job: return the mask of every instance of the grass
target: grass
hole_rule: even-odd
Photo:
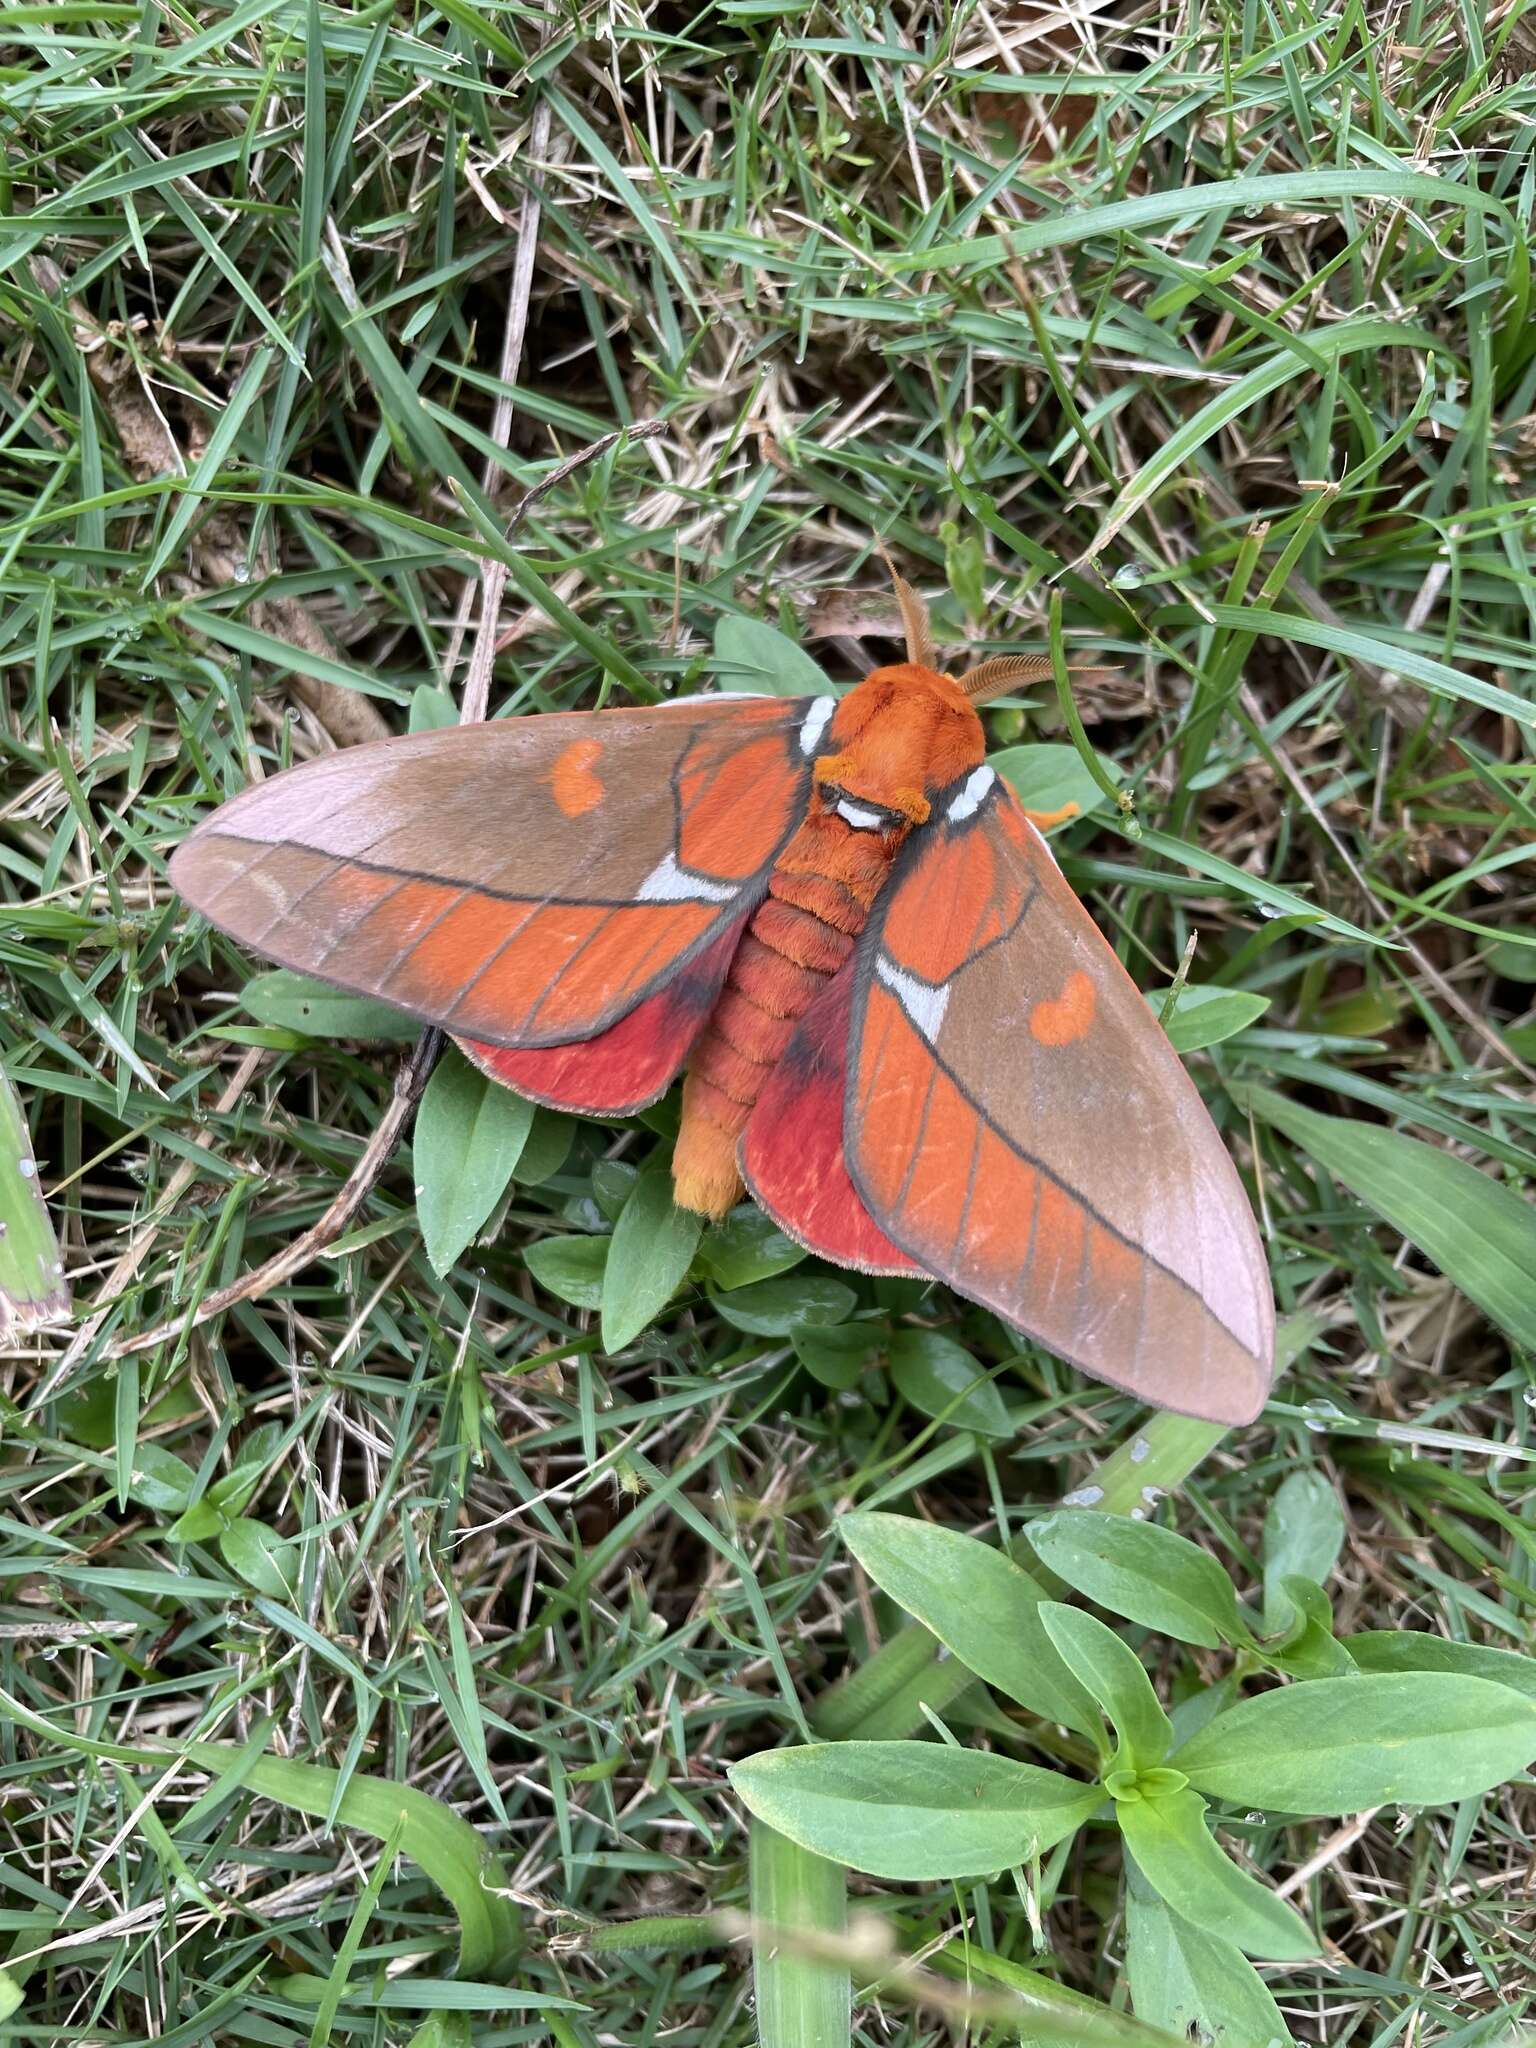
[[[1055,592],[1087,739],[1135,803],[1129,826],[1106,807],[1058,840],[1064,864],[1146,988],[1215,983],[1268,1005],[1192,1062],[1263,1202],[1288,1366],[1260,1426],[1177,1460],[1160,1514],[1250,1586],[1278,1481],[1303,1466],[1328,1477],[1347,1519],[1331,1590],[1342,1632],[1414,1629],[1523,1649],[1534,1606],[1532,1267],[1486,1273],[1475,1201],[1424,1257],[1379,1148],[1316,1135],[1320,1116],[1414,1139],[1527,1204],[1536,1157],[1536,918],[1531,897],[1536,338],[1530,303],[1536,20],[1527,6],[1080,8],[596,8],[57,0],[8,6],[0,32],[0,663],[4,663],[0,1056],[25,1101],[85,1330],[20,1339],[5,1363],[0,1683],[8,1697],[0,1929],[26,1982],[6,2035],[92,2042],[463,2038],[723,2048],[756,2037],[745,1952],[698,1916],[748,1911],[747,1832],[724,1766],[783,1737],[899,1623],[829,1532],[842,1508],[887,1506],[1008,1541],[1136,1435],[1138,1413],[944,1297],[921,1313],[987,1371],[1007,1432],[876,1365],[838,1392],[801,1371],[792,1325],[841,1283],[797,1266],[753,1317],[704,1271],[614,1356],[532,1246],[605,1232],[664,1131],[539,1122],[488,1239],[438,1275],[422,1246],[404,1146],[330,1255],[178,1340],[108,1356],[276,1253],[327,1209],[387,1105],[401,1047],[258,1020],[240,1002],[253,965],[184,913],[164,877],[181,833],[264,764],[451,713],[465,687],[482,561],[508,573],[491,705],[529,711],[708,683],[719,622],[762,616],[845,679],[889,649],[875,532],[975,649],[1046,646]],[[1531,1790],[1518,1783],[1456,1810],[1260,1828],[1244,1843],[1274,1879],[1314,1862],[1302,1898],[1332,1941],[1326,1964],[1268,1973],[1295,2037],[1364,2047],[1502,2039],[1529,2006]],[[1026,1971],[1123,2005],[1116,1865],[1080,1853],[1028,1899],[1013,1888],[854,1886],[858,1924],[929,1975],[860,1965],[856,2038],[918,2048]],[[359,1774],[403,1781],[458,1812],[495,1852],[527,1944],[516,1968],[447,1978],[465,1928],[394,1822],[329,1826]],[[991,714],[994,744],[1069,738],[1050,686]],[[556,476],[575,448],[651,418],[666,432]],[[338,1774],[304,1804],[270,1775],[287,1758]],[[856,1283],[877,1328],[913,1315],[909,1293]],[[211,1738],[249,1757],[174,1766],[163,1746]],[[1186,1653],[1154,1637],[1144,1650],[1159,1681],[1187,1683]],[[498,523],[551,477],[509,549]],[[657,1917],[645,1947],[614,1923]]]

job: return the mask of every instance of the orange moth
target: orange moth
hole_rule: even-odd
[[[241,794],[199,825],[172,859],[175,886],[218,927],[278,963],[388,1001],[446,1030],[484,1071],[534,1101],[592,1116],[632,1115],[685,1075],[673,1180],[680,1205],[719,1218],[748,1190],[790,1236],[830,1260],[871,1273],[938,1277],[1086,1371],[1158,1405],[1229,1424],[1251,1420],[1266,1398],[1273,1361],[1273,1303],[1259,1238],[1239,1177],[1179,1060],[1008,786],[988,767],[977,706],[1041,664],[1000,656],[957,679],[936,667],[923,605],[899,579],[909,658],[876,670],[840,700],[723,696],[458,726],[361,746],[299,766]]]

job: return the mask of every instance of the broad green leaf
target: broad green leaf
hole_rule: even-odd
[[[1126,1898],[1127,1937],[1126,1960],[1132,2002],[1138,2017],[1185,2042],[1195,2037],[1215,2048],[1289,2048],[1290,2037],[1278,2007],[1260,1976],[1235,1945],[1199,1927],[1169,1907],[1128,1860]]]
[[[167,1540],[180,1544],[202,1541],[224,1529],[230,1519],[213,1502],[206,1498],[189,1506],[166,1531]]]
[[[1008,781],[1025,807],[1035,814],[1050,815],[1072,806],[1074,816],[1086,816],[1107,806],[1109,799],[1087,767],[1076,747],[1070,744],[1021,744],[990,755],[989,765]],[[1073,821],[1069,816],[1050,829],[1063,829]],[[1115,769],[1105,762],[1105,773],[1114,779]]]
[[[219,1547],[224,1560],[239,1576],[268,1597],[285,1603],[293,1601],[298,1583],[297,1559],[294,1546],[260,1520],[241,1517],[231,1521],[220,1537]]]
[[[262,1024],[299,1032],[311,1037],[346,1040],[400,1042],[414,1041],[421,1034],[422,1024],[395,1007],[376,999],[349,994],[324,982],[283,968],[252,976],[241,992],[242,1006]]]
[[[592,1199],[609,1224],[616,1223],[638,1179],[638,1168],[624,1161],[600,1160],[593,1166],[590,1177]]]
[[[180,1458],[157,1444],[142,1443],[134,1446],[129,1492],[133,1500],[157,1513],[179,1515],[192,1504],[196,1482],[192,1469]]]
[[[524,1249],[524,1263],[539,1285],[574,1307],[591,1310],[601,1308],[604,1275],[611,1239],[605,1236],[569,1236],[542,1240]]]
[[[1103,1735],[1093,1699],[1062,1661],[1041,1621],[1042,1587],[1001,1551],[959,1531],[920,1519],[879,1512],[845,1514],[837,1530],[872,1580],[914,1618],[922,1622],[967,1668],[1036,1715],[1100,1741]]]
[[[1278,1668],[1297,1678],[1310,1679],[1353,1676],[1357,1668],[1347,1649],[1334,1637],[1332,1606],[1325,1591],[1313,1581],[1291,1573],[1275,1589],[1276,1605],[1291,1616],[1286,1633],[1279,1642],[1266,1645],[1264,1654]]]
[[[1170,1906],[1203,1930],[1255,1956],[1273,1960],[1296,1960],[1317,1955],[1320,1946],[1298,1914],[1225,1855],[1205,1824],[1206,1801],[1187,1789],[1150,1798],[1129,1798],[1116,1802],[1116,1817],[1138,1870]]]
[[[1295,1814],[1334,1815],[1392,1803],[1422,1806],[1455,1801],[1492,1788],[1527,1767],[1536,1753],[1536,1703],[1504,1685],[1473,1676],[1419,1672],[1306,1681],[1242,1701],[1198,1733],[1173,1759],[1194,1785],[1218,1799]]]
[[[783,1233],[757,1205],[744,1202],[705,1234],[699,1247],[699,1261],[718,1286],[729,1291],[786,1272],[804,1261],[808,1252]]]
[[[759,2048],[849,2048],[852,1989],[850,1966],[796,1951],[792,1935],[801,1931],[820,1936],[840,1936],[846,1931],[847,1887],[843,1867],[813,1854],[756,1819],[749,1825],[750,1909],[754,1925],[753,1972]]]
[[[1158,1525],[1069,1507],[1030,1523],[1027,1538],[1041,1561],[1070,1585],[1103,1608],[1178,1640],[1210,1648],[1249,1640],[1231,1584],[1219,1564],[1188,1540]]]
[[[1536,1211],[1527,1199],[1452,1153],[1387,1128],[1307,1110],[1268,1090],[1254,1087],[1247,1094],[1257,1115],[1283,1132],[1435,1263],[1448,1279],[1521,1344],[1536,1349]]]
[[[522,1186],[540,1186],[552,1179],[567,1162],[578,1127],[573,1117],[536,1105],[530,1131],[513,1170],[513,1181]]]
[[[1511,1650],[1450,1640],[1419,1630],[1369,1631],[1349,1637],[1344,1646],[1361,1671],[1374,1673],[1439,1672],[1482,1678],[1508,1686],[1536,1702],[1536,1658]]]
[[[615,1227],[608,1253],[602,1287],[601,1334],[604,1349],[612,1354],[632,1342],[669,1300],[687,1274],[704,1227],[703,1217],[674,1203],[670,1160],[664,1156],[652,1159],[641,1171]]]
[[[15,1331],[26,1333],[68,1319],[71,1298],[64,1277],[59,1245],[43,1198],[29,1130],[18,1098],[8,1078],[0,1070],[0,1344]]]
[[[1026,1861],[1074,1832],[1102,1802],[1103,1790],[992,1753],[913,1741],[848,1741],[767,1752],[731,1766],[730,1783],[753,1814],[808,1849],[876,1876],[915,1881],[986,1874]]]
[[[1172,1046],[1181,1055],[1216,1045],[1246,1029],[1268,1010],[1271,999],[1243,990],[1227,989],[1214,984],[1184,984],[1173,1013],[1162,1026]],[[1171,991],[1171,986],[1146,992],[1146,1002],[1160,1021]]]
[[[430,1263],[439,1275],[447,1273],[489,1217],[506,1188],[533,1123],[534,1105],[486,1076],[452,1047],[445,1051],[429,1081],[417,1113],[413,1142],[418,1215]]]
[[[904,1328],[893,1335],[887,1352],[892,1381],[904,1398],[923,1413],[957,1428],[969,1429],[993,1438],[1009,1438],[1016,1432],[1005,1403],[985,1370],[963,1346],[937,1332]]]
[[[435,686],[422,684],[413,691],[410,701],[408,720],[408,730],[411,734],[450,727],[458,723],[458,710],[451,695],[446,691]]]
[[[836,1392],[855,1387],[877,1353],[883,1352],[888,1334],[881,1324],[856,1322],[824,1327],[802,1327],[791,1331],[791,1342],[798,1359],[818,1382]]]
[[[805,650],[776,628],[759,619],[727,615],[718,620],[714,638],[714,664],[722,691],[730,693],[765,693],[788,697],[832,694],[833,686],[821,668]]]
[[[1173,1729],[1157,1698],[1145,1668],[1131,1647],[1095,1616],[1064,1604],[1046,1601],[1038,1614],[1052,1645],[1077,1682],[1095,1699],[1115,1728],[1121,1746],[1117,1762],[1140,1772],[1158,1766],[1173,1744]]]
[[[1536,931],[1524,926],[1520,931],[1519,942],[1510,937],[1492,941],[1483,948],[1483,957],[1490,970],[1505,978],[1525,984],[1536,983]]]
[[[713,1306],[726,1322],[750,1335],[787,1337],[799,1329],[844,1323],[857,1304],[856,1294],[844,1283],[828,1276],[796,1272],[725,1291],[709,1290]]]
[[[1331,1575],[1344,1540],[1345,1523],[1337,1492],[1324,1473],[1311,1466],[1292,1471],[1281,1483],[1268,1507],[1263,1534],[1264,1618],[1265,1631],[1273,1634],[1286,1626],[1292,1609],[1281,1588],[1287,1576],[1300,1576],[1322,1587]]]

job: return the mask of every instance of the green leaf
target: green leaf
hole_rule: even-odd
[[[1350,1637],[1344,1645],[1362,1672],[1385,1673],[1425,1671],[1450,1673],[1481,1678],[1506,1685],[1536,1702],[1536,1658],[1515,1651],[1451,1640],[1419,1630],[1367,1631]]]
[[[265,1523],[255,1519],[240,1517],[231,1521],[221,1536],[219,1547],[225,1562],[244,1580],[266,1596],[287,1603],[294,1599],[298,1581],[297,1560],[293,1545],[281,1537]]]
[[[1280,1642],[1266,1645],[1264,1654],[1276,1667],[1299,1679],[1313,1679],[1354,1675],[1357,1668],[1347,1649],[1334,1638],[1332,1606],[1325,1591],[1312,1581],[1294,1573],[1286,1576],[1275,1590],[1276,1604],[1293,1618]]]
[[[1245,900],[1260,904],[1270,915],[1287,914],[1305,918],[1318,929],[1373,947],[1388,947],[1391,942],[1374,935],[1260,875],[1254,875],[1202,846],[1144,826],[1136,843],[1140,850],[1187,868]]]
[[[888,1332],[880,1324],[850,1323],[825,1327],[800,1327],[791,1332],[791,1343],[798,1359],[817,1381],[836,1392],[855,1387],[876,1354],[884,1349]]]
[[[452,697],[447,691],[435,686],[422,684],[413,691],[410,701],[408,720],[408,730],[411,734],[450,727],[458,723],[458,710]]]
[[[834,687],[814,659],[795,642],[764,621],[755,618],[726,615],[718,620],[714,640],[714,665],[722,691],[730,693],[765,693],[787,697],[829,695]]]
[[[7,1076],[0,1070],[0,1345],[13,1332],[27,1333],[68,1318],[71,1298],[64,1277],[59,1245],[43,1197],[29,1130],[18,1098]]]
[[[754,1924],[753,1971],[759,2048],[849,2048],[852,1988],[850,1967],[806,1954],[782,1937],[800,1932],[835,1938],[845,1933],[847,1913],[846,1879],[843,1867],[814,1855],[756,1819],[750,1824],[750,1909]]]
[[[1525,1768],[1536,1754],[1536,1704],[1508,1687],[1478,1677],[1422,1672],[1306,1681],[1242,1701],[1194,1736],[1173,1759],[1194,1785],[1220,1799],[1300,1815],[1335,1815],[1387,1804],[1434,1805],[1461,1799],[1492,1788]]]
[[[1016,2003],[1016,2015],[1008,2032],[992,2031],[961,2037],[1000,2044],[1006,2039],[1031,2048],[1190,2048],[1186,2039],[1169,2036],[1058,1982],[1054,1977],[977,1946],[971,1927],[964,1925],[945,1948],[930,1954],[927,1966],[962,1983],[970,1992],[978,1981],[1003,1987]]]
[[[666,1304],[686,1276],[703,1230],[703,1216],[675,1205],[669,1158],[653,1157],[641,1171],[615,1227],[608,1253],[602,1286],[601,1331],[603,1348],[612,1354],[632,1342]]]
[[[452,1047],[446,1049],[429,1081],[417,1113],[413,1143],[418,1215],[430,1263],[439,1275],[447,1273],[489,1217],[506,1188],[533,1123],[534,1105],[486,1076]]]
[[[1073,1833],[1103,1801],[1103,1790],[991,1753],[913,1741],[877,1742],[847,1741],[766,1752],[729,1767],[731,1784],[752,1813],[807,1849],[877,1876],[911,1881],[993,1873],[1023,1862]]]
[[[399,1831],[399,1851],[416,1863],[447,1899],[459,1922],[459,1973],[465,1980],[506,1978],[521,1947],[520,1914],[508,1896],[509,1875],[472,1826],[449,1807],[414,1786],[353,1771],[344,1778],[338,1770],[265,1755],[252,1747],[196,1740],[128,1745],[83,1737],[42,1717],[9,1694],[0,1693],[0,1703],[7,1715],[58,1748],[76,1754],[160,1770],[180,1758],[209,1772],[214,1781],[200,1806],[241,1788],[331,1825],[352,1826],[386,1843]]]
[[[892,1381],[904,1398],[921,1412],[957,1428],[969,1429],[994,1438],[1011,1438],[1015,1427],[1000,1393],[974,1357],[954,1340],[932,1331],[907,1329],[896,1331],[887,1350]]]
[[[161,1514],[182,1514],[192,1503],[195,1491],[195,1475],[189,1466],[173,1453],[154,1443],[140,1443],[133,1449],[129,1496],[139,1504]]]
[[[605,1236],[571,1236],[546,1239],[524,1248],[524,1263],[541,1287],[574,1307],[591,1310],[601,1308],[604,1276],[611,1239]]]
[[[1161,1025],[1175,1051],[1182,1055],[1215,1045],[1245,1030],[1270,1008],[1270,999],[1247,991],[1227,989],[1215,984],[1186,983],[1180,992],[1173,1014]],[[1155,1015],[1161,1022],[1172,986],[1146,992],[1146,1000]]]
[[[1277,2005],[1262,1979],[1235,1945],[1200,1928],[1168,1906],[1127,1859],[1127,1971],[1133,2005],[1138,2017],[1183,2041],[1196,2038],[1214,2048],[1287,2048],[1291,2038]]]
[[[1093,1698],[1068,1670],[1041,1621],[1042,1588],[1003,1552],[961,1532],[920,1519],[879,1512],[856,1512],[840,1518],[837,1531],[872,1580],[907,1612],[920,1621],[970,1670],[1039,1717],[1101,1741],[1102,1733]]]
[[[530,1131],[511,1175],[516,1184],[527,1186],[542,1186],[558,1174],[567,1161],[576,1135],[577,1123],[574,1117],[536,1105]]]
[[[1296,1575],[1323,1586],[1334,1569],[1345,1535],[1344,1516],[1335,1487],[1316,1467],[1304,1467],[1288,1474],[1274,1494],[1266,1515],[1263,1540],[1264,1627],[1271,1634],[1285,1627],[1292,1607],[1282,1590],[1285,1578]]]
[[[1100,1514],[1088,1509],[1068,1507],[1030,1523],[1027,1538],[1041,1561],[1070,1585],[1103,1608],[1178,1640],[1209,1648],[1250,1641],[1232,1586],[1218,1563],[1186,1539],[1158,1525]]]
[[[262,1024],[303,1033],[309,1037],[380,1042],[412,1042],[421,1034],[421,1023],[388,1003],[338,990],[326,983],[282,968],[251,977],[241,992],[242,1006]]]
[[[1039,1618],[1058,1655],[1081,1686],[1096,1700],[1115,1728],[1121,1745],[1116,1762],[1138,1772],[1159,1766],[1173,1744],[1173,1730],[1138,1656],[1118,1635],[1095,1616],[1064,1604],[1047,1601],[1039,1609]]]
[[[1339,621],[1326,622],[1296,613],[1275,611],[1260,605],[1230,605],[1217,602],[1201,608],[1200,613],[1184,605],[1160,607],[1151,622],[1159,626],[1212,625],[1248,635],[1266,635],[1285,642],[1328,651],[1365,666],[1384,669],[1419,684],[1435,696],[1475,704],[1528,728],[1536,727],[1536,703],[1424,654],[1400,640],[1370,635]],[[1159,452],[1164,455],[1172,443],[1171,437]],[[1336,337],[1345,322],[1331,331]],[[1316,330],[1309,340],[1323,338]]]
[[[710,1289],[711,1304],[728,1324],[751,1335],[787,1337],[799,1329],[844,1323],[857,1304],[856,1294],[844,1283],[826,1276],[798,1273],[756,1282],[724,1292]]]
[[[1256,1114],[1283,1132],[1426,1255],[1466,1295],[1521,1344],[1536,1349],[1536,1213],[1529,1201],[1458,1156],[1390,1129],[1309,1111],[1266,1089],[1246,1091]]]
[[[1187,1789],[1154,1797],[1117,1801],[1116,1816],[1138,1870],[1170,1906],[1203,1930],[1253,1955],[1274,1960],[1297,1960],[1317,1955],[1320,1946],[1299,1916],[1258,1881],[1238,1868],[1218,1845],[1205,1824],[1206,1802]]]
[[[728,1291],[788,1271],[808,1257],[805,1249],[783,1233],[763,1211],[752,1203],[743,1203],[705,1234],[699,1248],[699,1261],[718,1286]]]
[[[638,1179],[638,1168],[624,1161],[600,1160],[594,1164],[590,1176],[591,1199],[609,1224],[616,1223]]]
[[[1104,808],[1110,800],[1072,744],[1020,744],[990,755],[988,764],[1010,783],[1023,805],[1033,813],[1048,815],[1074,806],[1074,816],[1086,816]],[[1101,763],[1107,776],[1114,780],[1116,772],[1111,763]],[[1053,830],[1064,829],[1073,819],[1065,817]]]
[[[1099,205],[1070,203],[1057,212],[998,233],[977,234],[890,254],[885,267],[896,274],[961,269],[964,275],[991,269],[1007,258],[1032,256],[1043,250],[1181,221],[1193,222],[1214,215],[1255,214],[1271,206],[1319,206],[1336,199],[1342,208],[1375,196],[1428,205],[1445,204],[1495,215],[1505,212],[1501,203],[1476,187],[1430,173],[1395,170],[1359,163],[1342,170],[1309,170],[1206,180]]]
[[[212,1500],[205,1498],[187,1508],[166,1531],[167,1539],[176,1543],[189,1543],[203,1540],[223,1530],[229,1519]]]

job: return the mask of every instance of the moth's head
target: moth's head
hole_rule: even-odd
[[[937,667],[927,609],[920,597],[891,569],[905,629],[908,660],[875,670],[840,702],[828,733],[829,751],[814,762],[814,783],[823,810],[837,815],[856,830],[903,833],[928,821],[934,797],[982,764],[986,741],[976,707],[1022,680],[1050,673],[1050,663],[1033,657],[995,656],[958,679]]]
[[[812,775],[823,806],[859,830],[904,831],[927,821],[934,796],[983,762],[986,740],[976,711],[956,679],[920,662],[910,661],[876,669],[840,702],[828,732],[828,751],[816,760]]]

